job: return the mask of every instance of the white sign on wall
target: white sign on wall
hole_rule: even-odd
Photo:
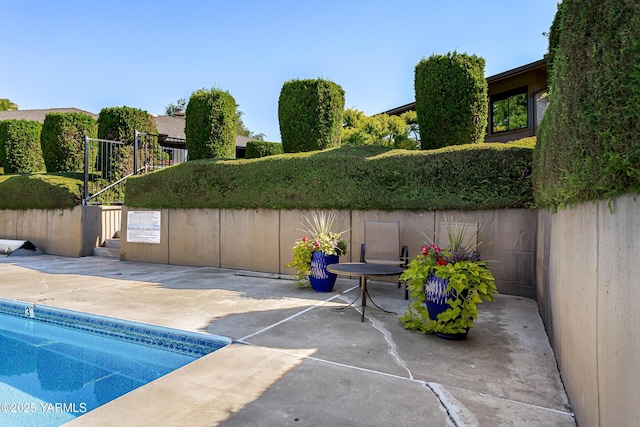
[[[161,221],[161,211],[128,211],[127,220],[127,242],[134,243],[149,243],[158,244],[160,243]]]

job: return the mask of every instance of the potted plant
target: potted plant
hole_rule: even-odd
[[[300,230],[307,234],[300,240],[296,242],[293,248],[293,260],[285,267],[295,268],[296,272],[293,276],[296,280],[296,284],[301,287],[310,287],[319,292],[332,292],[336,279],[336,275],[327,271],[325,266],[339,262],[339,256],[348,254],[346,242],[341,236],[346,230],[340,233],[332,232],[331,228],[335,219],[335,214],[322,212],[317,215],[314,211],[311,215],[311,221],[307,216]]]
[[[472,328],[478,315],[478,305],[484,301],[493,301],[497,292],[494,278],[487,266],[487,262],[481,260],[477,249],[475,232],[472,238],[465,236],[465,227],[450,222],[446,224],[450,244],[445,250],[433,243],[423,246],[420,254],[408,264],[400,279],[406,281],[411,300],[406,311],[400,319],[406,328],[426,333],[434,333],[442,338],[456,340],[465,339],[470,328]]]

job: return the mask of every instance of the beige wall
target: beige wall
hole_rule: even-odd
[[[64,256],[77,257],[91,255],[93,248],[103,243],[106,238],[110,238],[120,227],[120,207],[82,206],[67,210],[26,210],[22,211],[8,210],[0,210],[0,238],[7,239],[28,240],[47,254]]]
[[[556,356],[565,387],[580,426],[627,426],[640,424],[640,388],[636,385],[640,374],[640,334],[636,333],[640,320],[640,266],[638,255],[640,251],[640,200],[628,194],[611,203],[612,213],[607,202],[588,203],[553,214],[543,211],[538,213],[537,274],[536,286],[541,310]]]
[[[306,217],[310,217],[312,211],[259,209],[251,210],[200,209],[186,210],[161,210],[161,244],[127,242],[126,238],[127,212],[134,209],[124,207],[122,221],[121,260],[189,265],[208,266],[292,275],[295,270],[284,266],[292,259],[292,247],[305,233],[300,230]],[[341,262],[360,261],[360,244],[364,242],[364,221],[369,219],[390,220],[400,220],[401,244],[409,246],[409,257],[416,257],[426,240],[425,234],[433,238],[439,230],[445,215],[466,222],[476,222],[485,229],[484,242],[480,249],[484,259],[493,260],[490,267],[495,276],[498,288],[501,292],[531,297],[535,297],[534,278],[534,256],[536,228],[536,215],[534,211],[520,209],[470,212],[350,211],[333,211],[337,216],[333,226],[333,231],[342,232],[348,246],[348,254],[341,257]]]
[[[108,239],[113,238],[120,229],[121,225],[121,206],[87,206],[83,207],[82,226],[82,256],[91,256],[94,248],[100,246]],[[73,229],[77,224],[69,224],[69,229]]]

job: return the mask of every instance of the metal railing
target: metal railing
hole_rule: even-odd
[[[135,130],[133,143],[85,137],[84,182],[83,205],[94,204],[122,204],[124,200],[124,186],[126,179],[132,175],[148,173],[171,165],[186,161],[188,156],[185,141],[181,139],[141,132]]]

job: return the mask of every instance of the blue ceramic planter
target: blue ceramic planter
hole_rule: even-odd
[[[436,320],[438,315],[449,308],[447,301],[449,294],[445,291],[448,285],[448,280],[437,277],[435,274],[429,274],[426,281],[425,288],[425,300],[430,320]]]
[[[332,264],[339,263],[339,255],[326,255],[320,251],[312,252],[311,263],[311,274],[309,278],[312,288],[317,292],[331,292],[333,289],[337,276],[337,275],[327,271],[326,266]]]
[[[429,317],[431,320],[437,320],[437,316],[441,313],[445,311],[450,307],[446,300],[452,298],[449,292],[445,291],[448,285],[448,279],[443,279],[438,277],[434,274],[429,274],[425,284],[425,300]],[[440,332],[436,332],[435,335],[444,339],[453,340],[466,340],[467,332],[451,334]]]

